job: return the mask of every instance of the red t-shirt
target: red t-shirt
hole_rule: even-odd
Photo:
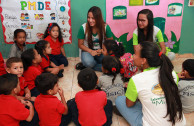
[[[50,64],[50,59],[48,55],[47,56],[43,56],[42,58],[42,62],[39,64],[41,67],[42,71],[45,71],[45,69],[49,68]]]
[[[21,90],[18,95],[19,96],[23,96],[25,92],[24,93],[24,89],[28,86],[26,82],[25,81],[24,77],[19,77],[20,85]]]
[[[61,43],[58,39],[55,41],[53,39],[49,36],[51,35],[47,36],[44,40],[48,41],[50,44],[51,49],[52,48],[51,54],[56,55],[57,55],[61,54],[61,48],[64,44],[63,40]]]
[[[96,88],[95,90],[85,91],[78,92],[75,97],[75,101],[77,105],[78,111],[78,119],[80,124],[84,126],[101,126],[106,123],[107,119],[105,113],[104,108],[107,103],[106,93],[103,91],[98,91]]]
[[[33,66],[27,67],[29,68],[25,71],[24,71],[23,75],[25,79],[25,80],[28,85],[29,90],[33,89],[35,86],[35,82],[34,82],[37,76],[41,74],[41,68],[38,64],[38,66]]]
[[[4,62],[1,52],[0,53],[0,76],[7,73],[4,66]]]
[[[42,126],[59,126],[61,122],[61,118],[63,113],[64,113],[66,109],[64,105],[61,102],[56,96],[49,95],[45,95],[39,94],[41,95],[38,95],[35,101],[34,105],[39,117],[39,125]]]
[[[26,109],[24,105],[18,100],[13,96],[9,95],[0,95],[0,126],[19,126],[19,122],[22,120],[26,120],[28,117],[30,113],[28,109]]]

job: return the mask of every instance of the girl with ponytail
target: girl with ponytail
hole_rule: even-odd
[[[182,106],[179,94],[177,85],[178,81],[178,77],[173,70],[173,66],[168,57],[161,52],[156,44],[152,42],[142,42],[137,46],[136,51],[133,58],[134,59],[134,63],[137,67],[143,71],[143,72],[136,75],[131,78],[129,82],[125,96],[119,97],[116,100],[116,106],[117,108],[123,116],[132,126],[136,125],[140,126],[143,125],[149,125],[154,126],[159,125],[170,126],[174,125],[177,126],[181,126],[185,125],[185,120],[184,116],[182,112]]]

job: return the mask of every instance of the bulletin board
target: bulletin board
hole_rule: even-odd
[[[10,44],[14,43],[13,42],[13,34],[16,28],[17,29],[23,29],[26,31],[27,35],[26,43],[30,44],[34,44],[35,43],[42,38],[45,31],[49,23],[56,23],[60,26],[64,43],[71,43],[72,41],[71,28],[71,15],[70,0],[17,0],[0,0],[0,8],[1,20],[3,31],[4,39],[5,43]]]

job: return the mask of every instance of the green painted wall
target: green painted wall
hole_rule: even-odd
[[[182,27],[181,31],[180,44],[180,48],[179,52],[180,54],[187,53],[194,53],[194,7],[189,7],[188,5],[188,1],[190,0],[184,0],[184,7],[183,16]]]

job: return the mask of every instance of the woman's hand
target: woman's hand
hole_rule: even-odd
[[[92,50],[88,52],[93,56],[99,55],[97,54],[99,53],[95,50]]]

